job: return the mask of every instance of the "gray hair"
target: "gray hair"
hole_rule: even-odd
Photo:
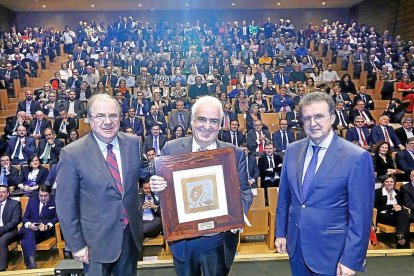
[[[331,115],[334,114],[335,110],[335,104],[332,98],[327,93],[323,92],[314,92],[306,94],[300,101],[299,104],[300,114],[302,111],[303,106],[311,105],[311,104],[319,102],[325,102],[327,103],[329,108],[329,112]]]
[[[191,119],[192,123],[194,122],[196,118],[196,114],[200,106],[208,106],[211,108],[216,108],[219,110],[220,116],[219,118],[220,122],[220,126],[224,115],[222,104],[217,98],[210,96],[204,96],[199,98],[198,98],[194,104],[193,104],[191,112]]]
[[[96,94],[90,98],[87,104],[87,115],[89,116],[93,115],[91,114],[94,102],[98,100],[109,102],[113,101],[115,103],[118,110],[119,115],[121,115],[121,107],[117,100],[113,97],[108,95],[109,94]]]

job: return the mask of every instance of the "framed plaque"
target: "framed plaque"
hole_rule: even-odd
[[[234,147],[221,149],[175,155],[156,157],[155,162],[156,174],[163,177],[167,182],[167,188],[160,194],[161,214],[165,240],[168,242],[221,232],[244,227],[243,210],[240,195],[239,175],[237,169],[237,162]]]

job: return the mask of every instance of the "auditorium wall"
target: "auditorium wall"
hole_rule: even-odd
[[[382,33],[387,28],[392,36],[401,35],[402,39],[406,41],[414,38],[414,0],[367,0],[351,8],[349,16],[353,19],[357,19],[359,23],[364,23],[375,26],[378,32]]]
[[[282,9],[276,10],[205,10],[201,11],[197,10],[189,11],[120,11],[108,12],[109,11],[96,12],[17,12],[17,23],[20,30],[25,26],[31,26],[35,25],[42,26],[53,26],[57,28],[61,28],[68,24],[72,26],[77,26],[78,22],[82,20],[93,20],[98,23],[101,22],[114,22],[118,16],[132,16],[139,19],[143,22],[157,22],[161,19],[170,23],[181,22],[194,22],[199,19],[202,22],[209,22],[216,20],[220,22],[224,21],[226,22],[236,20],[240,21],[244,19],[249,21],[253,19],[257,21],[262,21],[269,17],[274,21],[284,18],[290,18],[293,23],[299,28],[302,24],[306,27],[309,22],[318,25],[324,19],[346,21],[348,20],[348,9]]]
[[[0,28],[1,26],[3,30],[9,30],[9,27],[16,24],[16,13],[13,11],[1,5],[0,6]]]

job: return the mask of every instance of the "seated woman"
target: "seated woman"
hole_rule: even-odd
[[[382,188],[375,191],[374,206],[377,210],[377,223],[380,223],[396,227],[396,248],[410,248],[409,228],[410,226],[410,217],[408,212],[401,204],[402,200],[400,196],[400,192],[395,189],[395,179],[393,175],[389,174],[381,177]]]
[[[344,74],[341,79],[339,84],[341,89],[341,92],[344,93],[356,95],[357,93],[357,91],[354,83],[352,82],[351,77],[349,74]]]
[[[235,112],[238,114],[244,114],[248,112],[249,110],[249,100],[244,89],[242,89],[242,85],[241,84],[237,84],[238,89],[239,88],[237,97],[235,103]]]
[[[248,66],[245,70],[245,74],[241,74],[240,77],[240,82],[244,87],[248,87],[253,83],[255,78],[253,73],[252,72],[252,67]]]
[[[94,95],[97,94],[108,94],[108,89],[107,89],[102,81],[100,81],[97,83],[97,87],[93,90],[92,94]]]
[[[186,109],[190,109],[191,106],[189,101],[188,100],[188,96],[186,88],[182,86],[180,82],[176,82],[174,87],[171,88],[169,92],[169,97],[170,105],[169,103],[170,109],[175,109],[175,107],[176,101],[181,100],[184,102],[185,106]]]
[[[373,152],[374,153],[373,157],[375,172],[377,173],[377,177],[382,176],[388,174],[395,174],[396,170],[391,156],[391,152],[390,147],[388,143],[384,141],[382,141],[375,145]]]
[[[257,104],[253,103],[250,108],[249,113],[246,114],[246,122],[247,130],[254,129],[253,123],[257,120],[261,120],[261,113]],[[268,128],[264,123],[262,129],[267,130],[268,130]]]
[[[49,172],[47,168],[43,167],[40,163],[39,157],[37,155],[33,155],[33,156],[29,158],[26,165],[22,165],[21,172],[19,176],[18,183],[18,187],[25,192],[25,196],[35,196],[39,185],[44,184],[47,178]]]
[[[79,134],[77,130],[75,129],[74,129],[70,131],[69,134],[69,138],[67,144],[69,144],[79,139]]]
[[[59,70],[59,71],[61,78],[62,81],[66,82],[68,78],[72,76],[72,71],[68,69],[68,64],[66,63],[62,63],[61,66],[61,70]]]
[[[414,86],[410,81],[410,79],[408,75],[402,75],[401,82],[398,82],[397,85],[397,91],[401,93],[402,93],[402,99],[404,100],[408,100],[410,101],[409,105],[406,110],[406,112],[411,113],[413,112],[414,104]]]
[[[130,100],[131,96],[129,90],[126,85],[126,81],[123,79],[122,78],[119,82],[119,86],[115,89],[114,94],[115,95],[119,92],[121,92],[124,98],[128,101]]]
[[[315,92],[317,89],[315,85],[314,79],[312,77],[308,77],[310,78],[307,78],[305,85],[304,84],[305,90],[306,92],[304,93],[308,93]]]
[[[85,81],[84,80],[81,84],[80,88],[76,90],[76,94],[77,98],[78,99],[82,102],[87,102],[91,96],[91,90],[89,84]]]
[[[159,92],[154,92],[153,95],[153,99],[150,103],[150,107],[151,106],[155,105],[159,111],[163,116],[167,116],[169,111],[169,109],[167,104],[164,100],[163,101]]]
[[[263,91],[265,95],[272,96],[273,96],[278,93],[277,92],[275,88],[274,89],[274,84],[273,80],[269,79],[267,79],[266,86]]]
[[[385,110],[383,114],[388,115],[390,119],[390,123],[395,123],[399,124],[404,116],[405,114],[404,106],[402,104],[401,100],[398,99],[398,98],[394,98],[390,100],[386,110]]]
[[[180,125],[176,125],[173,129],[170,139],[170,140],[174,140],[175,139],[184,137],[185,135],[183,127]]]
[[[384,84],[382,88],[381,93],[380,91],[383,100],[389,100],[392,98],[392,94],[394,90],[394,86],[393,84],[396,80],[392,78],[392,76],[391,72],[388,71],[388,69],[387,65],[383,65],[382,68],[382,69],[379,73],[379,80],[384,81]]]
[[[258,106],[260,113],[264,113],[268,111],[268,104],[267,100],[263,98],[263,92],[260,90],[256,90],[254,93],[253,97],[251,98],[250,105],[255,104]]]

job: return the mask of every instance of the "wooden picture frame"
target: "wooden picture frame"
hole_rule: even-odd
[[[197,237],[203,235],[212,234],[244,227],[243,212],[240,191],[239,174],[237,170],[237,162],[234,148],[224,148],[215,150],[156,157],[155,162],[156,174],[163,177],[168,183],[167,188],[160,194],[161,214],[165,240],[168,242]]]

